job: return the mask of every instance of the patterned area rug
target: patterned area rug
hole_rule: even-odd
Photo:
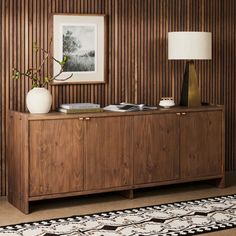
[[[29,223],[0,227],[0,236],[15,236],[19,235],[24,236],[52,236],[56,235],[65,236],[115,236],[119,235],[124,236],[147,236],[156,235],[161,236],[194,235],[209,232],[232,228],[236,226],[236,195],[231,195],[197,200],[178,202],[174,203],[116,211],[102,213],[82,216],[75,216],[67,218],[55,219]]]

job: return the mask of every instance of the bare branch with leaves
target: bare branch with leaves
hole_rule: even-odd
[[[67,77],[63,79],[58,79],[59,76],[63,73],[64,69],[65,66],[68,60],[68,57],[66,56],[63,57],[62,61],[60,61],[54,57],[53,56],[50,51],[51,50],[48,51],[39,46],[38,46],[36,42],[34,42],[33,45],[33,49],[36,54],[40,51],[44,54],[44,57],[40,65],[35,68],[30,68],[26,70],[28,71],[22,72],[15,68],[12,69],[12,78],[17,80],[21,78],[23,76],[28,78],[32,80],[32,88],[39,87],[44,87],[48,84],[49,84],[54,80],[61,81],[65,81],[72,77],[74,75],[72,74]],[[45,76],[42,81],[41,77],[44,64],[49,60],[53,60],[60,65],[60,71],[55,75],[54,76],[50,75]],[[50,41],[49,48],[51,48],[52,40],[52,38]]]

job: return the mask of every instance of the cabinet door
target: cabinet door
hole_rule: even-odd
[[[180,131],[181,129],[180,142],[181,174],[181,178],[193,178],[209,176],[214,176],[222,174],[222,111],[210,111],[208,112],[194,112],[188,113],[180,118]]]
[[[30,126],[30,196],[37,196],[49,194],[63,193],[75,191],[79,191],[83,189],[83,135],[82,122],[76,119],[67,119],[65,120],[30,121]]]
[[[176,114],[160,114],[156,115],[148,115],[138,116],[134,117],[134,184],[152,183],[160,181],[176,179],[179,177],[179,119]]]
[[[132,181],[132,121],[131,123],[132,117],[126,116],[121,117],[100,117],[92,118],[88,121],[86,121],[85,144],[85,150],[86,160],[85,186],[86,190],[90,190],[119,187],[131,185]]]

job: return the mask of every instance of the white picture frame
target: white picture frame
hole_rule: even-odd
[[[53,14],[53,57],[62,62],[64,56],[69,57],[63,71],[52,84],[62,84],[93,83],[105,83],[106,69],[105,56],[106,48],[106,40],[105,36],[106,32],[105,21],[105,15],[97,15]],[[53,63],[53,76],[57,75],[60,71],[61,67],[55,60]],[[70,77],[69,80],[65,78]]]

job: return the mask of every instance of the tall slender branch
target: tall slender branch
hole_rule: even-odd
[[[44,57],[41,63],[38,67],[29,69],[25,72],[22,72],[15,68],[13,68],[13,73],[12,77],[15,79],[18,79],[23,76],[27,77],[32,80],[32,87],[43,87],[50,83],[54,80],[61,81],[65,81],[72,77],[73,75],[73,73],[67,77],[63,79],[58,79],[59,76],[63,73],[65,65],[67,62],[68,58],[65,56],[64,56],[62,61],[57,60],[51,53],[50,49],[51,49],[52,40],[50,40],[49,49],[48,51],[40,47],[39,47],[35,42],[33,47],[35,51],[36,52],[41,51],[44,53]],[[49,75],[49,76],[44,77],[43,83],[41,83],[41,72],[44,65],[50,58],[60,65],[60,70],[56,75],[52,76]]]

